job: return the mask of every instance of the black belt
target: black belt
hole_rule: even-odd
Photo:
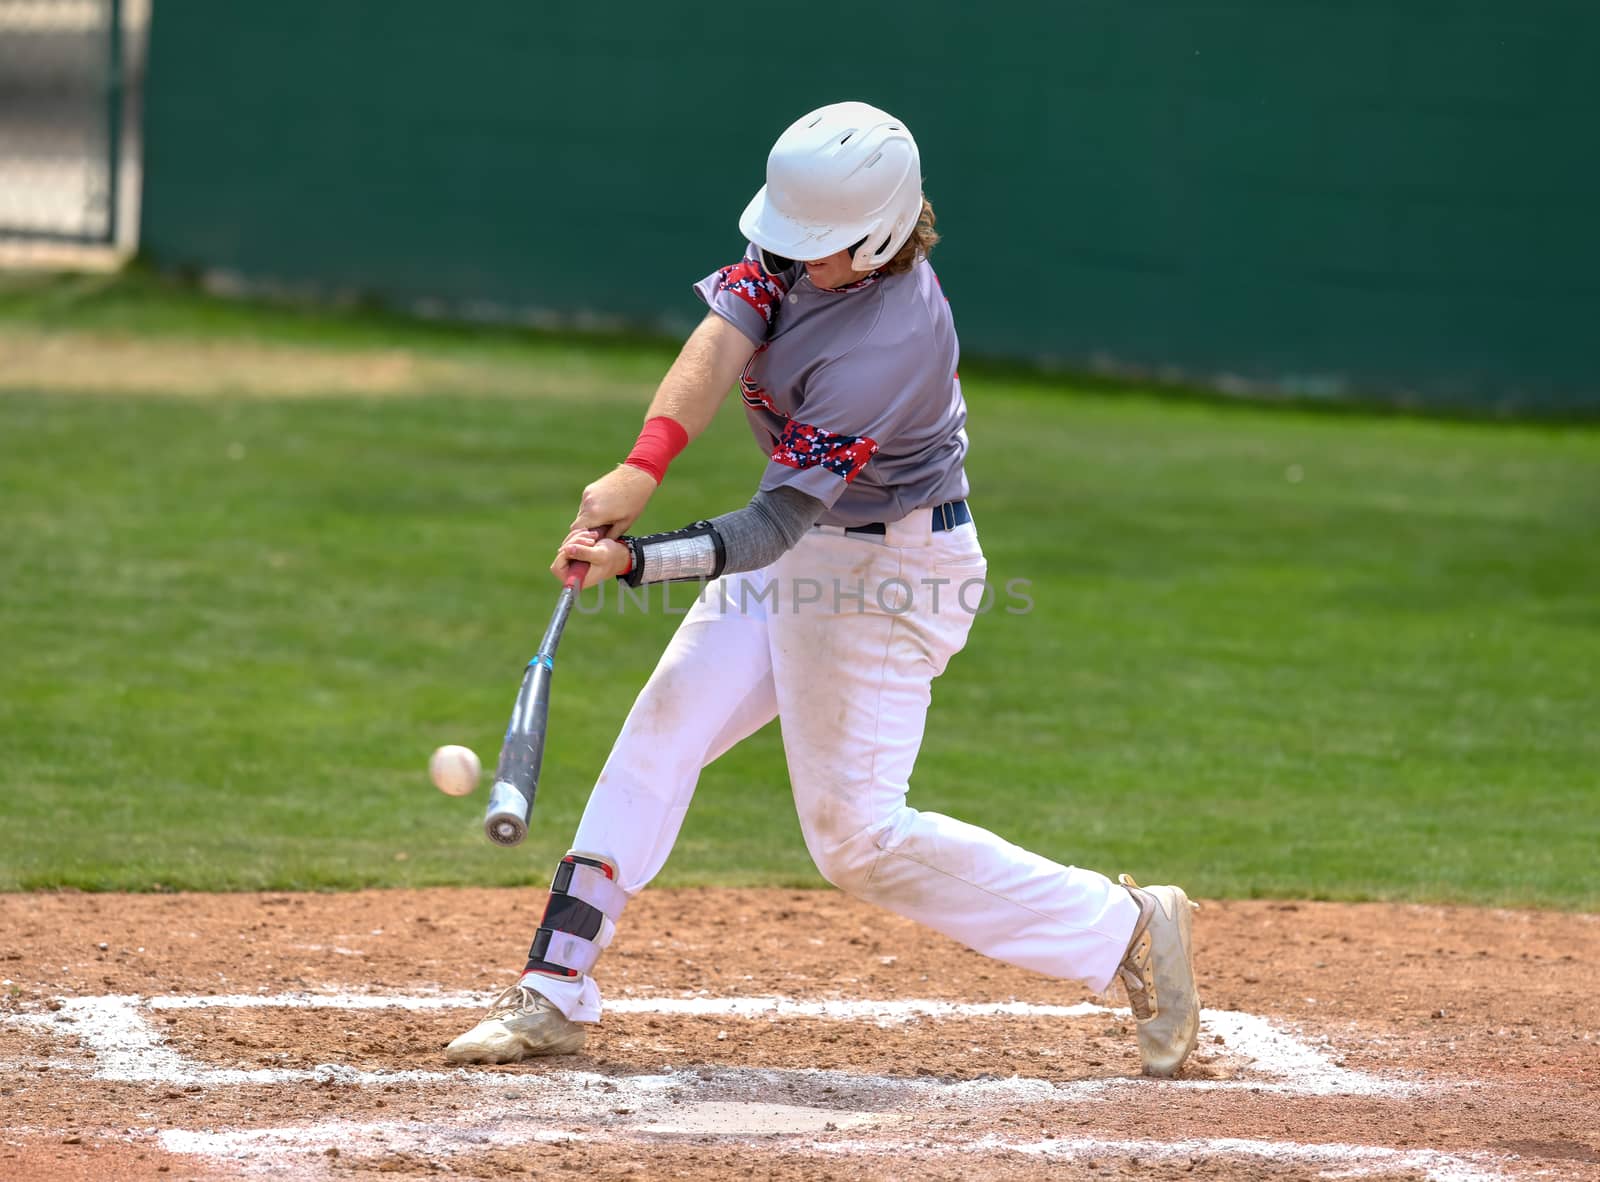
[[[931,509],[932,519],[932,532],[938,532],[949,530],[972,521],[972,515],[965,500],[958,500],[936,506]],[[844,531],[845,535],[857,534],[861,535],[884,536],[888,530],[885,522],[875,522],[857,526],[847,527]]]

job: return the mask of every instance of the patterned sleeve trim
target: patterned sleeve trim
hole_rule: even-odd
[[[819,466],[841,477],[848,483],[854,480],[879,448],[878,443],[868,437],[832,433],[791,419],[785,425],[770,457],[778,464],[801,470]]]
[[[746,260],[721,269],[717,273],[716,288],[718,292],[729,292],[746,302],[761,315],[765,323],[770,326],[786,290],[782,283],[765,272],[757,262]]]

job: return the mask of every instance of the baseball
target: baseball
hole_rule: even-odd
[[[446,745],[434,750],[429,762],[429,771],[432,781],[440,791],[453,796],[463,796],[472,792],[476,787],[482,769],[478,756],[468,747],[457,745]]]

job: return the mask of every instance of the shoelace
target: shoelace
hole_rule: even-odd
[[[519,981],[506,987],[490,1004],[487,1017],[492,1018],[501,1017],[522,1010],[532,1008],[547,1000],[541,995],[528,988]]]
[[[1157,1007],[1151,963],[1151,941],[1147,930],[1156,906],[1155,900],[1139,888],[1131,877],[1125,874],[1120,876],[1119,881],[1130,893],[1140,908],[1140,916],[1130,939],[1129,947],[1116,973],[1128,997],[1130,1008],[1136,1020],[1145,1021],[1157,1015]]]

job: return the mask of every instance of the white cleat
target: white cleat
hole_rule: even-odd
[[[1175,1077],[1197,1043],[1200,1005],[1194,976],[1191,915],[1197,907],[1178,886],[1141,887],[1125,873],[1118,878],[1142,909],[1118,975],[1126,991],[1136,1023],[1142,1067],[1146,1076]]]
[[[586,1042],[586,1026],[567,1019],[549,1000],[519,982],[508,987],[492,1002],[484,1019],[445,1047],[445,1059],[456,1064],[518,1062],[535,1057],[577,1053]]]

